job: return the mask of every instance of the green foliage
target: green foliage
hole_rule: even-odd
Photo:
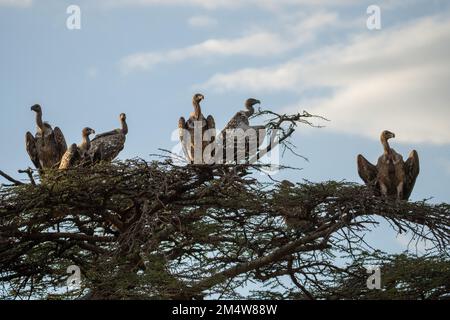
[[[361,279],[349,277],[355,274],[354,262],[363,254],[372,254],[361,237],[382,219],[387,220],[397,232],[409,232],[419,238],[426,238],[433,243],[436,252],[446,252],[449,244],[450,208],[449,204],[433,205],[422,202],[391,201],[374,196],[370,190],[359,185],[344,182],[304,183],[295,185],[286,181],[261,184],[251,175],[262,167],[254,165],[201,165],[177,166],[169,161],[148,162],[138,159],[64,171],[47,171],[39,183],[8,186],[0,188],[0,281],[3,285],[0,294],[6,299],[21,298],[71,299],[82,297],[94,299],[201,299],[213,296],[232,299],[241,298],[238,289],[247,283],[258,286],[252,298],[297,298],[364,297],[377,293],[358,293],[356,285],[361,286]],[[432,290],[438,290],[444,273],[428,272],[426,263],[435,261],[424,259],[424,266],[416,269],[415,283],[406,276],[408,261],[396,260],[385,276],[387,292],[397,276],[410,283],[410,293],[422,288],[425,298],[438,298]],[[66,291],[67,268],[70,264],[79,266],[82,274],[82,289],[71,292]],[[346,257],[347,265],[339,265],[338,257]],[[436,260],[434,270],[445,269]]]
[[[434,256],[414,256],[406,253],[399,255],[382,255],[378,254],[371,257],[364,257],[354,262],[351,273],[338,276],[332,288],[327,289],[330,292],[322,297],[329,299],[356,299],[387,300],[414,300],[437,299],[450,299],[450,257],[445,254]],[[369,290],[366,286],[366,282],[367,278],[363,276],[367,265],[378,265],[381,269],[381,290]]]

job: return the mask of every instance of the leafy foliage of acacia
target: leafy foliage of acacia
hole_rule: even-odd
[[[351,267],[351,272],[347,273],[337,274],[333,287],[329,288],[322,298],[329,299],[362,299],[403,300],[450,299],[450,259],[448,255],[444,254],[433,256],[426,255],[418,257],[406,253],[398,255],[386,255],[378,252],[370,256],[365,255],[354,261]],[[370,290],[365,286],[367,278],[364,274],[365,268],[368,264],[380,266],[381,290]]]
[[[384,218],[398,232],[408,232],[419,239],[427,239],[433,244],[436,252],[446,253],[450,237],[450,208],[448,204],[432,205],[422,202],[393,201],[376,197],[365,187],[347,182],[334,182],[293,184],[286,181],[262,183],[253,174],[262,168],[255,165],[199,165],[177,166],[169,160],[148,162],[137,159],[87,168],[77,168],[66,171],[48,171],[39,183],[4,186],[0,188],[0,281],[3,285],[1,291],[2,298],[167,299],[240,298],[242,285],[254,288],[248,298],[324,298],[337,291],[334,285],[355,273],[353,264],[360,256],[372,252],[362,237]],[[82,289],[70,292],[65,292],[66,270],[69,265],[79,265],[82,275]],[[338,262],[338,257],[346,257],[346,263]]]

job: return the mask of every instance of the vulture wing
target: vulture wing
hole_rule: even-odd
[[[215,141],[215,130],[216,126],[214,118],[210,115],[209,115],[206,120],[207,124],[207,129],[214,129],[214,132],[212,132],[211,140],[210,140],[211,142]]]
[[[62,132],[59,127],[55,127],[53,131],[56,144],[57,151],[58,155],[58,159],[61,159],[66,152],[67,150],[67,146],[66,141]]]
[[[95,164],[101,162],[103,150],[102,145],[99,145],[91,154],[89,151],[91,150],[88,150],[87,156],[86,156],[84,160],[86,163],[86,160],[88,165],[90,160],[91,164]]]
[[[192,158],[188,150],[190,150],[189,149],[188,145],[191,139],[187,137],[185,137],[185,134],[190,131],[188,131],[186,122],[184,117],[180,117],[178,124],[180,141],[182,145],[182,148],[186,158],[188,161],[192,161]]]
[[[228,123],[225,128],[225,130],[227,129],[231,129],[240,128],[246,125],[247,126],[249,126],[249,122],[248,117],[243,113],[245,112],[239,112],[235,114],[235,115]]]
[[[372,164],[366,159],[361,155],[358,155],[357,160],[358,169],[358,173],[361,179],[368,185],[370,185],[374,183],[377,177],[377,173],[378,173],[377,167]]]
[[[96,141],[94,140],[98,139],[122,133],[121,129],[117,129],[107,132],[96,135],[92,141],[90,142]]]
[[[215,129],[215,127],[216,127],[214,118],[210,115],[207,118],[207,129]]]
[[[234,134],[227,134],[227,130],[231,130],[240,129],[246,130],[248,128],[249,124],[248,118],[245,113],[245,112],[241,111],[236,113],[221,132],[223,147],[223,160],[225,164],[227,152],[233,152],[234,157],[234,161],[237,162],[237,154],[239,153],[237,149],[237,140]],[[240,150],[240,152],[245,152],[245,146],[244,150]]]
[[[95,158],[95,156],[101,149],[101,160],[106,161],[111,161],[117,157],[119,153],[123,150],[126,138],[124,134],[120,133],[115,134],[107,135],[99,137],[99,136],[92,140],[91,144],[91,148],[89,150],[89,154],[91,158]]]
[[[404,166],[405,170],[404,196],[405,200],[409,199],[410,195],[411,194],[415,184],[415,182],[420,171],[419,159],[418,154],[416,150],[413,150],[410,154]]]
[[[36,141],[33,135],[29,132],[27,132],[26,135],[26,148],[27,152],[29,155],[31,160],[36,168],[36,169],[40,169],[41,168],[38,154],[36,146]]]

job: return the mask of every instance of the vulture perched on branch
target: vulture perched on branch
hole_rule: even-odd
[[[36,104],[30,108],[36,113],[37,134],[34,136],[29,132],[26,133],[26,149],[34,165],[38,169],[47,169],[54,168],[59,166],[60,161],[67,149],[67,145],[62,131],[57,127],[53,128],[47,122],[43,122],[42,115],[42,109],[40,105]]]
[[[255,112],[254,105],[262,103],[259,100],[252,98],[246,100],[245,105],[246,110],[239,111],[235,115],[228,123],[221,133],[223,144],[224,159],[226,162],[226,153],[227,145],[234,145],[233,151],[234,157],[234,161],[237,162],[238,150],[241,150],[241,154],[245,154],[246,161],[248,161],[249,156],[253,156],[257,152],[263,141],[266,133],[266,128],[262,125],[251,126],[249,119]],[[245,137],[245,144],[241,146],[238,146],[237,138],[234,136],[240,131],[235,131],[242,128],[241,132],[254,133],[256,140],[256,149],[252,148],[252,151],[249,137]],[[254,131],[247,131],[251,129]]]
[[[395,134],[387,130],[382,132],[380,139],[384,149],[384,153],[379,158],[376,166],[367,161],[362,155],[358,155],[357,160],[359,177],[368,185],[372,187],[383,196],[392,197],[402,200],[408,200],[414,187],[416,179],[420,170],[418,153],[413,149],[405,163],[403,157],[390,147],[388,140],[395,137]]]
[[[190,115],[189,119],[186,121],[184,117],[181,117],[178,124],[180,141],[187,160],[191,163],[204,163],[203,154],[206,147],[211,143],[215,141],[215,119],[210,114],[206,119],[201,110],[200,103],[204,98],[203,94],[198,93],[193,96],[192,104],[193,102],[194,111]],[[209,139],[203,142],[204,134],[209,130]],[[195,149],[200,154],[196,157]]]
[[[107,161],[111,161],[115,159],[119,154],[123,150],[126,139],[126,135],[128,134],[128,126],[126,122],[126,117],[125,113],[121,113],[119,118],[121,123],[121,128],[97,135],[91,142],[91,146],[88,152],[89,157],[94,160]]]
[[[82,141],[80,145],[72,144],[66,152],[62,158],[61,163],[59,167],[62,170],[77,166],[78,165],[84,163],[90,163],[91,159],[88,153],[91,146],[91,142],[89,137],[91,134],[95,134],[95,131],[92,129],[87,127],[82,130]]]

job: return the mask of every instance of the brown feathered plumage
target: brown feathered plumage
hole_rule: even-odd
[[[92,163],[92,159],[90,157],[88,153],[91,146],[91,142],[89,137],[91,134],[95,134],[95,131],[92,129],[87,127],[82,130],[82,141],[80,145],[72,144],[62,157],[59,169],[63,170],[71,168],[77,166],[81,164],[88,164]]]
[[[197,162],[203,163],[205,159],[203,159],[203,153],[207,146],[215,140],[215,120],[210,114],[206,119],[201,111],[200,102],[204,99],[203,95],[198,93],[193,96],[193,102],[194,112],[191,113],[189,118],[186,122],[185,117],[181,117],[178,124],[180,141],[186,158],[190,163]],[[211,130],[210,140],[203,141],[206,130]],[[196,145],[195,128],[198,128],[197,133],[198,137],[197,138],[201,143],[200,145]],[[196,147],[199,154],[198,159],[195,159],[196,152],[195,154]]]
[[[91,142],[91,146],[88,152],[89,156],[93,159],[97,158],[102,161],[111,161],[115,159],[123,149],[126,141],[126,136],[128,133],[128,126],[126,120],[126,116],[123,112],[120,116],[121,128],[117,129],[97,135]]]
[[[417,151],[413,150],[405,163],[402,156],[389,146],[388,140],[395,137],[395,134],[387,130],[382,132],[380,139],[384,149],[384,154],[379,157],[376,167],[368,161],[361,155],[358,155],[357,160],[359,177],[368,185],[372,187],[377,193],[388,197],[392,197],[403,200],[408,200],[414,187],[418,175],[420,170],[419,159]]]
[[[50,125],[42,120],[42,109],[40,105],[35,105],[30,109],[36,113],[37,134],[34,136],[29,132],[26,133],[26,148],[31,160],[37,169],[45,169],[54,168],[59,166],[60,161],[67,149],[67,145],[62,131],[56,126],[53,130]]]
[[[266,130],[265,126],[260,125],[252,126],[251,127],[249,119],[255,112],[254,105],[260,104],[260,101],[252,98],[246,100],[245,105],[246,110],[244,110],[237,112],[224,128],[221,134],[223,143],[223,153],[224,163],[226,160],[227,146],[233,146],[232,150],[228,150],[228,152],[233,152],[234,156],[234,161],[238,162],[238,154],[244,154],[246,160],[255,154],[262,143]],[[242,146],[238,145],[238,141],[235,137],[238,133],[239,129],[245,132],[250,129],[253,129],[256,136],[256,145],[251,147],[250,141],[247,137]],[[256,150],[249,150],[255,146]]]
[[[81,161],[81,157],[78,146],[76,144],[72,144],[63,156],[59,167],[60,170],[66,170],[70,168],[72,168],[78,165]]]

